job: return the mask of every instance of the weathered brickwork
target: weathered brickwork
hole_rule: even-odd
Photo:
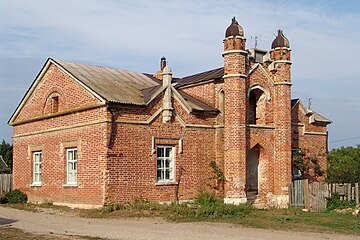
[[[301,102],[291,103],[291,51],[287,40],[280,31],[278,38],[282,38],[283,46],[277,42],[269,52],[270,60],[257,62],[246,48],[242,29],[234,19],[224,40],[224,73],[222,79],[218,76],[179,87],[170,87],[165,81],[171,81],[171,70],[166,65],[162,66],[168,72],[157,72],[155,77],[164,82],[163,89],[151,102],[143,105],[114,103],[104,100],[56,63],[50,60],[10,121],[14,128],[14,188],[18,188],[27,193],[30,201],[40,202],[49,201],[56,203],[85,207],[116,203],[124,203],[142,200],[165,202],[191,200],[202,190],[212,191],[229,203],[255,202],[263,207],[288,207],[288,185],[292,179],[292,149],[300,149],[310,156],[316,157],[322,170],[326,173],[327,132],[326,127],[330,122],[302,106]],[[160,182],[157,177],[157,146],[173,146],[173,180]],[[77,184],[67,184],[67,168],[66,151],[71,148],[77,148]],[[34,152],[42,152],[41,183],[34,182]],[[225,182],[210,180],[214,173],[209,165],[214,160],[225,176]],[[307,177],[312,181],[324,179],[310,170]],[[196,99],[197,103],[179,96],[185,93]],[[196,110],[192,106],[201,103]],[[166,106],[166,122],[163,114]],[[169,90],[172,96],[167,98]]]

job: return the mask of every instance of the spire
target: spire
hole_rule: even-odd
[[[230,25],[226,30],[225,36],[226,38],[232,36],[239,36],[243,37],[244,36],[244,32],[243,29],[236,20],[234,16]]]
[[[289,42],[289,41],[283,34],[283,30],[279,29],[278,32],[278,34],[272,43],[272,44],[271,48],[274,49],[278,47],[288,47],[288,48],[290,47]]]

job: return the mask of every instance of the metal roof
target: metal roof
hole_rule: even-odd
[[[145,105],[146,103],[142,90],[151,87],[158,86],[159,82],[147,74],[139,73],[131,71],[114,69],[110,68],[63,61],[62,60],[52,59],[54,61],[76,78],[107,101],[110,102],[139,105]]]
[[[165,89],[161,81],[148,74],[134,72],[125,70],[121,70],[97,66],[68,62],[60,60],[53,60],[80,81],[92,90],[109,102],[139,105],[146,105]],[[179,91],[180,94],[193,110],[200,111],[218,112],[218,110],[207,105],[185,93]],[[214,76],[214,73],[211,72],[207,74],[202,73],[196,78],[199,80]],[[192,79],[194,78],[190,77],[184,79]]]
[[[222,67],[219,68],[207,71],[181,78],[176,81],[177,83],[176,88],[178,88],[184,86],[202,82],[210,80],[222,78],[224,74],[224,68]]]
[[[189,105],[192,109],[192,110],[206,112],[210,112],[217,113],[221,112],[219,110],[208,105],[191,96],[180,90],[178,90],[178,91],[181,96]]]

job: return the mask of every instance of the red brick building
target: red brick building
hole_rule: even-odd
[[[161,61],[161,70],[154,75],[48,59],[9,121],[14,128],[13,142],[14,156],[14,187],[20,189],[28,194],[30,201],[49,201],[59,204],[85,207],[98,206],[110,203],[124,203],[142,199],[164,202],[193,199],[202,190],[209,190],[211,185],[226,203],[236,204],[250,201],[265,206],[286,207],[288,202],[288,185],[292,179],[292,149],[303,149],[309,155],[316,157],[322,169],[326,170],[327,125],[331,121],[304,107],[300,100],[291,100],[291,63],[289,42],[280,29],[269,52],[257,49],[246,49],[243,29],[234,18],[226,31],[224,42],[224,67],[181,78],[172,78],[172,73],[164,58]],[[224,174],[225,179],[223,188],[220,180],[209,180],[214,174],[210,164],[213,160]]]

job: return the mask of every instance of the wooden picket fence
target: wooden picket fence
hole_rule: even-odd
[[[4,195],[12,189],[12,174],[0,174],[0,197],[4,196]]]
[[[315,182],[309,183],[307,179],[301,180],[294,180],[289,186],[289,192],[290,206],[298,208],[307,209],[310,211],[318,212],[326,209],[327,198],[332,196],[336,193],[338,193],[342,201],[348,201],[355,200],[357,205],[359,202],[359,186],[358,182],[353,185],[349,183],[341,184],[332,184],[324,182]]]

